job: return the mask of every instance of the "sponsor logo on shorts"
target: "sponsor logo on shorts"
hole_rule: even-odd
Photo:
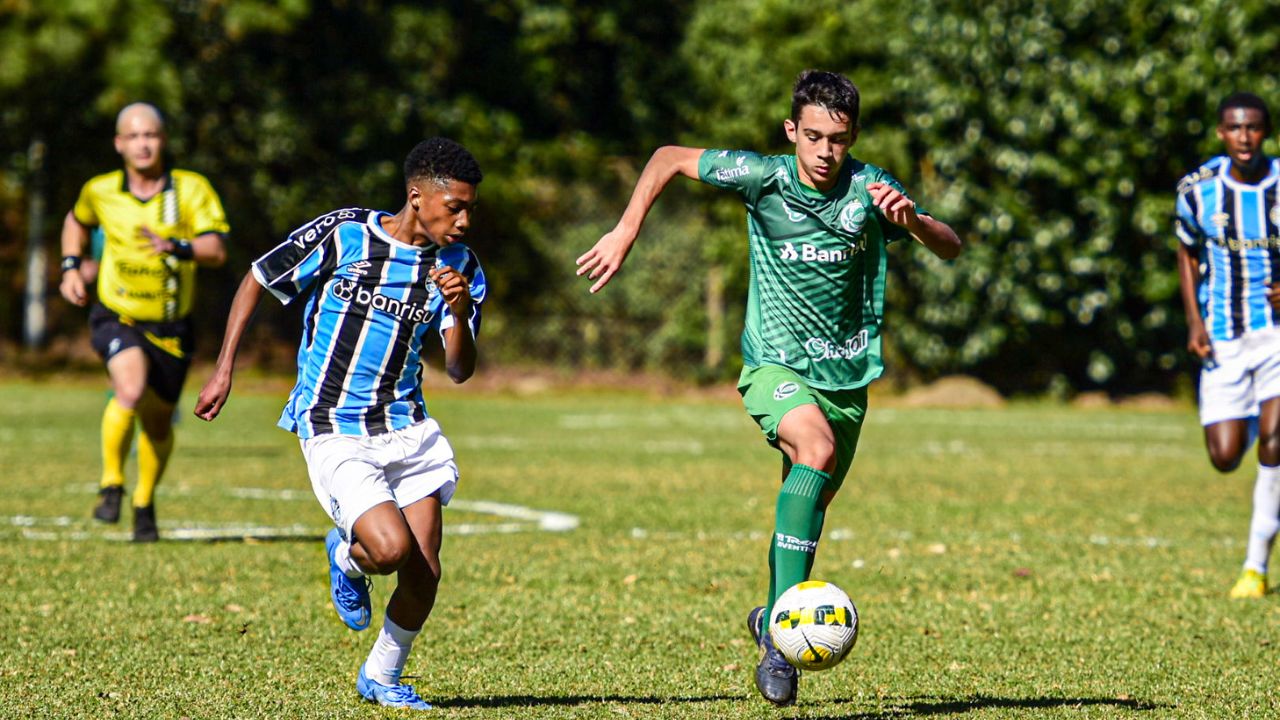
[[[868,332],[864,328],[857,335],[842,342],[835,341],[823,338],[809,338],[805,343],[805,350],[816,363],[835,359],[853,359],[863,354],[868,346]]]
[[[799,385],[791,381],[787,381],[778,385],[773,392],[773,398],[776,400],[783,400],[796,394],[799,389]]]
[[[817,541],[803,539],[783,533],[775,533],[775,546],[779,549],[795,551],[811,554],[816,552]]]
[[[107,356],[113,356],[120,350],[121,340],[118,338],[113,338],[108,345],[108,349]]]
[[[330,514],[344,541],[349,541],[346,535],[345,524],[342,518],[342,511],[339,502],[335,497],[330,496]]]

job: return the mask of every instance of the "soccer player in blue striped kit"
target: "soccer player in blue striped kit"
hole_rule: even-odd
[[[1271,548],[1280,525],[1280,260],[1280,161],[1262,153],[1263,140],[1273,131],[1269,110],[1263,101],[1251,93],[1236,93],[1224,99],[1218,107],[1217,137],[1224,143],[1226,155],[1215,157],[1181,180],[1178,187],[1175,224],[1181,292],[1188,328],[1188,349],[1203,362],[1200,377],[1200,417],[1211,462],[1222,473],[1237,468],[1257,432],[1258,466],[1253,497],[1253,509],[1244,567],[1229,595],[1234,598],[1262,598],[1267,592],[1266,574]]]
[[[475,371],[481,305],[486,293],[485,277],[472,251],[460,242],[468,229],[482,173],[472,155],[462,145],[436,137],[416,145],[405,160],[406,203],[396,215],[368,209],[342,209],[321,216],[292,232],[288,239],[254,262],[233,301],[215,371],[199,395],[195,415],[213,421],[229,397],[236,350],[265,289],[285,303],[309,296],[297,362],[298,378],[278,425],[298,435],[315,494],[335,525],[326,538],[332,601],[341,619],[355,631],[369,627],[371,614],[367,575],[398,574],[398,583],[387,605],[383,627],[357,677],[357,690],[364,699],[383,705],[425,710],[432,707],[400,678],[411,647],[433,607],[439,582],[442,509],[453,495],[458,475],[451,446],[427,411],[422,393],[421,347],[428,330],[438,330],[444,345],[446,372],[455,383],[465,382]]]

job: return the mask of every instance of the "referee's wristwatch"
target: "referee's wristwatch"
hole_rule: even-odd
[[[82,258],[80,256],[68,255],[62,257],[61,264],[61,272],[65,273],[70,270],[74,269],[78,270],[81,266],[81,262]]]

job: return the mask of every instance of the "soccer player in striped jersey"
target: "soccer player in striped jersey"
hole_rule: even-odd
[[[1218,107],[1217,137],[1224,143],[1226,154],[1212,159],[1178,183],[1175,224],[1181,292],[1188,328],[1188,349],[1202,361],[1199,392],[1200,418],[1211,463],[1222,473],[1236,468],[1258,433],[1258,467],[1253,496],[1253,509],[1244,567],[1229,595],[1234,598],[1259,598],[1267,593],[1266,575],[1271,547],[1280,525],[1280,367],[1280,239],[1280,161],[1262,153],[1262,143],[1273,129],[1267,105],[1254,94],[1238,93],[1225,98]]]
[[[326,538],[332,601],[341,619],[354,631],[368,628],[371,617],[367,575],[398,574],[398,583],[387,604],[383,627],[355,682],[360,696],[382,705],[422,709],[432,707],[400,678],[413,643],[433,607],[439,582],[442,510],[454,493],[459,474],[451,446],[428,411],[421,390],[423,341],[428,331],[438,331],[444,344],[446,373],[456,384],[466,381],[475,371],[481,305],[486,295],[486,279],[473,252],[461,242],[470,224],[482,173],[471,153],[453,141],[434,137],[415,146],[404,163],[407,200],[397,214],[355,208],[332,211],[298,228],[282,243],[254,262],[234,298],[216,368],[199,395],[194,414],[211,422],[219,413],[230,393],[235,354],[264,290],[286,303],[307,297],[296,381],[278,425],[298,435],[315,494],[335,525]]]
[[[881,342],[887,246],[897,239],[913,238],[939,257],[954,258],[962,247],[953,229],[923,212],[886,170],[847,156],[858,135],[859,93],[851,81],[835,73],[809,70],[800,75],[794,87],[791,116],[782,123],[795,154],[761,155],[753,152],[668,146],[658,149],[644,169],[619,224],[578,260],[578,273],[595,281],[590,291],[600,291],[620,269],[653,202],[677,174],[738,193],[746,206],[750,280],[742,348],[744,364],[738,387],[747,409],[770,444],[781,451],[783,480],[775,509],[775,530],[768,554],[770,585],[765,605],[750,612],[747,626],[762,651],[754,680],[764,699],[781,706],[796,701],[798,673],[772,644],[767,629],[773,603],[786,589],[809,578],[827,508],[850,468],[867,408],[867,385],[882,373]]]

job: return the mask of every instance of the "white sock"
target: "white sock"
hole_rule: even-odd
[[[340,570],[349,578],[357,578],[362,577],[367,574],[362,570],[351,556],[350,551],[350,543],[343,541],[335,548],[334,557],[335,563]]]
[[[1259,465],[1253,496],[1253,510],[1246,556],[1245,567],[1265,575],[1267,571],[1269,557],[1274,539],[1280,526],[1280,467],[1271,467]]]
[[[388,617],[384,617],[384,624],[364,665],[366,677],[376,682],[386,685],[394,685],[398,684],[413,643],[420,631],[409,631],[398,626]]]

